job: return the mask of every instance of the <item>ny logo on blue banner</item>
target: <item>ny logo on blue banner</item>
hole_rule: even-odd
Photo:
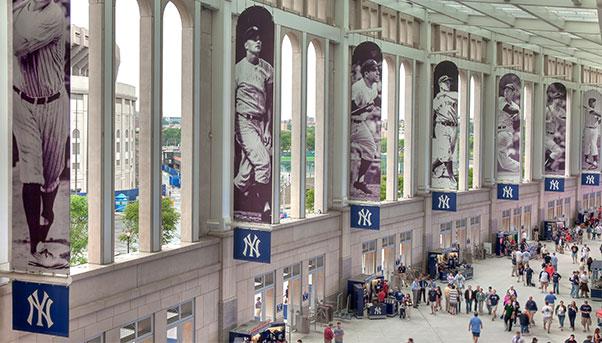
[[[545,178],[544,183],[546,192],[564,192],[564,179],[560,178]]]
[[[581,185],[588,186],[599,186],[600,184],[600,174],[582,174],[581,179]]]
[[[455,212],[456,210],[457,195],[453,192],[432,192],[432,210],[447,211]]]
[[[519,200],[519,189],[518,185],[514,184],[498,184],[497,187],[497,199],[502,200]]]
[[[65,286],[13,281],[12,288],[13,314],[13,329],[21,331],[43,334],[68,337],[69,331],[69,288]]]
[[[351,205],[350,208],[351,224],[350,222],[352,228],[379,230],[380,228],[380,208],[377,206],[373,206]]]
[[[236,228],[234,230],[234,259],[257,262],[264,263],[270,263],[271,257],[271,232],[265,231],[237,228]]]

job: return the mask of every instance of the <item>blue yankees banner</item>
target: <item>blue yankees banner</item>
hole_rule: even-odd
[[[600,184],[600,174],[596,173],[583,173],[581,176],[581,185],[586,186],[599,186]]]
[[[432,192],[432,210],[442,211],[446,211],[455,212],[457,209],[457,194],[454,192]]]
[[[432,123],[432,129],[431,184],[431,188],[441,190],[449,191],[458,189],[458,170],[459,144],[457,144],[457,138],[459,121],[458,114],[458,80],[459,74],[457,66],[452,61],[442,61],[434,68],[433,75]]]
[[[266,231],[238,228],[234,228],[234,259],[241,260],[263,263],[270,263],[271,259],[271,232]]]
[[[350,220],[351,228],[365,229],[374,230],[380,230],[380,208],[376,206],[353,205],[353,203],[350,207],[350,214],[351,218]]]
[[[562,178],[545,178],[544,183],[545,191],[548,192],[564,192],[564,181],[566,181]]]
[[[502,200],[519,200],[519,186],[516,184],[497,184],[497,199]]]
[[[68,337],[69,333],[69,288],[65,286],[35,283],[19,281],[13,281],[12,286],[12,310],[13,330],[58,336]]]

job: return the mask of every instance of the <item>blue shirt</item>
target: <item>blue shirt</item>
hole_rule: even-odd
[[[550,304],[554,304],[554,303],[557,298],[554,294],[549,294],[545,296],[545,301],[549,303]]]
[[[481,329],[482,321],[477,317],[472,317],[469,324],[471,328],[471,331],[476,333],[480,333]]]

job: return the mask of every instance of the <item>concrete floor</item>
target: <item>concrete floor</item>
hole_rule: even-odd
[[[342,321],[345,332],[344,343],[365,343],[369,342],[388,343],[405,343],[410,336],[418,343],[444,342],[448,343],[457,342],[472,342],[472,336],[468,329],[468,322],[472,315],[463,314],[454,316],[439,312],[435,315],[430,315],[430,308],[423,304],[417,309],[413,310],[411,320],[400,320],[396,318],[389,318],[380,320],[354,319],[347,321]],[[511,284],[518,290],[518,301],[523,307],[529,296],[533,296],[540,310],[544,303],[544,294],[536,287],[526,287],[516,282],[516,278],[510,278],[511,262],[509,258],[491,258],[475,263],[475,278],[467,282],[467,285],[480,285],[486,289],[490,285],[496,289],[499,294],[504,294]],[[526,342],[531,342],[532,337],[537,337],[540,343],[552,342],[562,343],[570,336],[568,316],[566,320],[564,333],[558,329],[558,322],[555,317],[550,335],[544,332],[542,325],[542,316],[539,312],[535,317],[536,327],[531,330],[532,334],[526,338]],[[491,322],[491,317],[485,314],[482,318],[484,327],[479,342],[510,343],[515,330],[511,333],[504,331],[504,323],[498,317],[495,322]],[[572,270],[577,268],[572,262],[569,252],[559,256],[559,271],[562,276],[559,299],[570,303],[570,284],[567,280]],[[312,332],[308,335],[300,335],[292,334],[292,342],[296,342],[297,338],[302,338],[304,343],[323,342],[321,329],[318,325],[319,332]],[[593,259],[600,259],[601,255],[599,249],[601,241],[584,241],[591,249]],[[578,313],[575,333],[577,341],[581,342],[587,337],[581,326]],[[590,301],[594,312],[601,308],[601,303]],[[553,250],[553,244],[546,242],[549,250]],[[541,260],[531,266],[541,266]],[[534,275],[538,275],[540,270],[535,268]],[[581,306],[582,300],[578,299],[577,306]],[[595,315],[591,318],[595,328]]]

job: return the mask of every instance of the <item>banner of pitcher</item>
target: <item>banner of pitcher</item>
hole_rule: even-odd
[[[12,119],[13,147],[12,170],[12,246],[11,269],[23,272],[69,274],[70,244],[69,240],[70,218],[70,204],[69,197],[70,179],[68,151],[70,135],[70,108],[69,93],[70,71],[70,22],[68,1],[43,1],[13,0],[13,79],[12,94],[13,98]]]
[[[271,15],[264,7],[255,6],[247,8],[239,17],[236,28],[236,62],[234,74],[235,82],[235,90],[234,165],[233,185],[234,193],[233,213],[235,221],[262,223],[272,223],[272,189],[273,127],[274,43],[274,23]]]
[[[522,112],[521,107],[521,81],[517,75],[511,73],[501,76],[498,87],[498,99],[496,115],[496,168],[498,181],[516,183],[520,182],[521,140],[521,116]]]
[[[452,61],[443,61],[436,65],[433,76],[432,124],[432,143],[431,186],[433,189],[446,190],[458,190],[458,160],[459,148],[457,143],[459,119],[458,116],[458,79],[459,75],[457,66]]]
[[[382,67],[383,57],[379,46],[372,42],[363,42],[354,49],[352,57],[351,79],[350,120],[350,172],[349,199],[353,200],[379,202],[380,200],[381,160],[380,142],[381,138],[381,107],[382,85]]]
[[[600,124],[602,121],[602,94],[596,90],[588,90],[583,93],[583,121],[582,144],[581,167],[583,172],[591,173],[600,171],[600,162],[599,158],[600,146]]]
[[[549,175],[563,176],[565,173],[566,160],[565,162],[566,137],[566,110],[567,94],[565,86],[557,82],[549,85],[546,91],[546,105],[544,113],[544,174]]]

